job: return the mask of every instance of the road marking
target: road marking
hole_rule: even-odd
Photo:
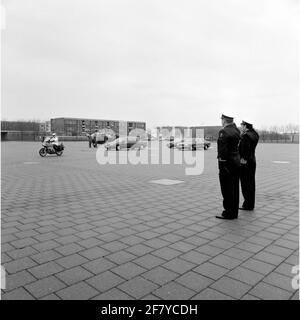
[[[271,161],[274,163],[283,164],[287,164],[291,162],[287,161]]]
[[[24,162],[24,164],[29,165],[35,164],[39,164],[39,162]]]
[[[152,183],[164,185],[171,185],[183,183],[185,182],[180,180],[164,179],[160,179],[158,180],[153,180],[148,182],[151,183]]]

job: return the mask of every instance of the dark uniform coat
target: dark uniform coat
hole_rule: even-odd
[[[238,150],[238,147],[240,139],[240,132],[234,123],[233,123],[226,126],[219,131],[218,146],[219,179],[223,198],[223,204],[224,210],[222,216],[229,218],[238,218],[239,200],[239,185],[240,163],[240,158]]]
[[[256,162],[255,151],[259,138],[258,133],[253,129],[249,129],[242,133],[239,147],[240,157],[247,162],[241,165],[241,174],[240,176],[242,193],[244,198],[244,202],[242,207],[247,210],[253,210],[255,205],[255,182]]]
[[[91,134],[87,134],[87,136],[89,143],[89,148],[91,148],[92,143],[92,139]]]

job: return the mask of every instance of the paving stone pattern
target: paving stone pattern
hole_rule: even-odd
[[[68,142],[63,157],[49,156],[42,158],[38,155],[40,143],[22,142],[4,142],[2,146],[2,261],[7,273],[7,289],[2,291],[2,299],[204,299],[299,299],[299,292],[292,289],[292,267],[299,264],[298,195],[298,145],[268,144],[259,144],[257,152],[257,201],[255,212],[240,212],[239,219],[231,221],[217,220],[214,216],[222,212],[222,201],[219,187],[215,144],[205,152],[205,168],[203,174],[196,176],[185,175],[185,165],[99,165],[96,161],[96,149],[88,149],[88,143]],[[162,179],[185,181],[179,184],[154,184],[149,182]],[[151,147],[154,152],[158,152],[158,146],[156,141]],[[124,157],[127,151],[120,151],[120,157]],[[272,161],[288,161],[276,163]]]

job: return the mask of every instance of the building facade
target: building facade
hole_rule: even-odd
[[[51,131],[51,122],[49,121],[45,121],[47,122],[41,122],[39,125],[39,131],[41,132],[50,133]]]
[[[135,129],[146,130],[146,122],[129,121],[109,120],[98,119],[74,118],[55,118],[51,120],[51,130],[60,136],[84,136],[88,133],[92,133],[96,130],[100,131],[105,131],[109,130],[113,131],[116,135],[128,135],[131,131]]]

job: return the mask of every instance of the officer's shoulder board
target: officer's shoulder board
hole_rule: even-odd
[[[241,135],[241,137],[243,137],[247,136],[247,132],[242,132]]]

